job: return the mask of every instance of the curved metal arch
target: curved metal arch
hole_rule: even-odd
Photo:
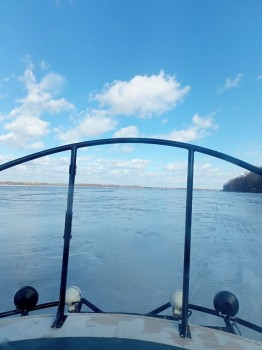
[[[183,298],[182,317],[180,331],[181,337],[190,337],[190,331],[188,325],[189,288],[190,257],[191,245],[192,204],[193,194],[194,155],[195,152],[205,154],[225,161],[234,164],[262,176],[262,169],[239,159],[217,151],[191,144],[174,141],[160,139],[146,138],[112,138],[110,139],[105,139],[88,141],[65,145],[32,154],[0,165],[0,171],[2,171],[26,162],[46,156],[67,151],[71,151],[71,157],[69,173],[68,195],[67,200],[67,208],[65,220],[64,237],[64,243],[62,267],[59,302],[56,319],[52,327],[60,328],[66,317],[64,313],[66,288],[69,254],[70,243],[72,227],[73,201],[75,181],[77,150],[81,148],[113,144],[134,143],[158,145],[186,149],[188,153],[187,184],[185,227],[184,259],[183,278]]]
[[[262,175],[262,169],[251,164],[243,161],[239,159],[228,155],[224,153],[220,152],[207,148],[187,143],[175,141],[161,139],[147,138],[111,138],[109,139],[104,139],[87,141],[65,145],[34,153],[24,157],[22,157],[0,165],[0,171],[4,170],[29,161],[46,156],[71,150],[80,148],[91,147],[102,145],[114,144],[133,143],[150,144],[166,146],[185,149],[187,150],[204,154],[223,160],[241,167],[252,172]]]

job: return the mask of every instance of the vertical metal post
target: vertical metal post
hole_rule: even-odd
[[[77,149],[75,146],[71,151],[71,158],[69,172],[68,197],[67,195],[67,209],[65,218],[64,237],[64,242],[63,255],[61,277],[59,303],[56,318],[52,326],[54,328],[61,328],[66,318],[64,314],[66,289],[68,268],[69,254],[70,243],[72,227],[73,204],[74,190],[75,179],[76,171],[76,165]]]
[[[186,337],[191,338],[190,331],[188,325],[188,315],[189,293],[189,287],[190,265],[191,241],[192,212],[193,190],[194,161],[194,150],[190,149],[188,155],[188,161],[187,184],[186,211],[185,226],[185,232],[184,255],[183,283],[182,318],[180,328],[180,336],[184,338]]]

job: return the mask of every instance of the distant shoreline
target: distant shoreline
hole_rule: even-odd
[[[0,186],[47,186],[67,187],[68,185],[69,184],[63,183],[56,183],[36,182],[24,182],[6,181],[2,181],[1,183],[0,181]],[[107,187],[116,188],[148,188],[148,187],[133,185],[125,185],[105,184],[90,184],[80,183],[76,183],[75,186],[78,187],[96,187],[109,188]]]
[[[77,183],[76,182],[75,187],[96,188],[119,188],[140,189],[152,189],[173,190],[186,190],[186,188],[178,187],[170,187],[150,186],[128,185],[105,184],[95,184]],[[5,181],[1,181],[0,183],[0,187],[3,186],[30,186],[35,187],[39,186],[54,187],[66,187],[69,185],[65,183],[57,183],[35,182],[25,182]],[[220,191],[217,189],[194,188],[194,190],[216,191]]]

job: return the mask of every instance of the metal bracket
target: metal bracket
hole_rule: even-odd
[[[61,328],[63,325],[67,317],[67,315],[64,315],[60,318],[56,318],[56,319],[53,323],[51,327],[52,328]]]
[[[182,326],[183,325],[179,324],[179,330],[181,339],[182,338],[190,338],[191,340],[191,334],[190,329],[188,325],[187,326],[185,332],[182,328]]]

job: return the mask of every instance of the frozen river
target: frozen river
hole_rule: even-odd
[[[182,288],[182,277],[184,230],[185,191],[176,189],[84,188],[76,188],[68,285],[77,285],[82,291],[83,296],[105,311],[147,312],[169,301],[170,294],[175,290]],[[262,281],[262,195],[252,194],[226,193],[217,191],[198,190],[194,192],[193,211],[190,303],[213,308],[213,297],[218,291],[229,290],[238,296],[240,306],[238,317],[262,325],[262,305],[261,301]],[[59,290],[64,223],[67,189],[63,187],[11,186],[1,186],[0,206],[1,232],[0,238],[1,284],[0,294],[2,311],[13,309],[13,296],[18,289],[25,285],[32,285],[38,290],[40,297],[39,303],[58,300]],[[216,319],[209,319],[206,315],[193,313],[189,322],[216,323]],[[262,340],[260,335],[241,329],[243,333]]]

